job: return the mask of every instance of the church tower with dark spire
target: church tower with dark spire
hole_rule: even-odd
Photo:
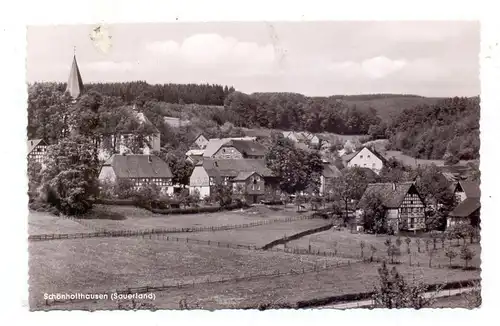
[[[67,85],[66,90],[74,100],[78,98],[83,92],[84,88],[82,79],[78,66],[76,58],[76,52],[75,52],[71,68]]]

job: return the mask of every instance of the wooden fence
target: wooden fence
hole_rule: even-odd
[[[277,218],[269,220],[265,220],[242,224],[233,225],[211,226],[192,227],[180,228],[160,228],[137,230],[108,230],[100,229],[95,232],[87,233],[57,234],[50,234],[30,235],[28,238],[29,241],[41,241],[65,239],[95,238],[98,237],[144,237],[157,235],[161,234],[180,233],[209,232],[248,228],[282,222],[289,222],[302,220],[313,219],[313,217],[308,215],[301,215],[301,216],[282,218]],[[79,219],[78,223],[88,226],[89,224]]]
[[[234,283],[260,279],[265,278],[270,278],[295,275],[299,275],[311,273],[317,273],[323,271],[330,270],[334,268],[342,267],[351,265],[351,261],[344,262],[326,263],[322,266],[316,264],[309,268],[283,270],[272,270],[260,273],[248,275],[244,275],[237,277],[220,278],[214,277],[207,277],[205,281],[178,282],[170,284],[154,285],[149,285],[138,287],[130,287],[120,290],[114,290],[97,294],[107,295],[110,296],[115,293],[119,295],[122,294],[127,294],[144,293],[165,291],[169,290],[195,287],[200,285],[213,284]],[[53,300],[45,299],[45,306],[70,303],[84,302],[88,300],[82,299]]]

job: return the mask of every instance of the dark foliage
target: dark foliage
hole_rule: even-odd
[[[467,98],[456,97],[442,100],[435,104],[418,106],[414,108],[405,110],[388,126],[386,132],[390,140],[390,146],[395,150],[401,150],[406,154],[417,158],[428,159],[446,159],[448,163],[452,164],[462,160],[478,159],[479,155],[479,120],[480,114],[479,97]]]

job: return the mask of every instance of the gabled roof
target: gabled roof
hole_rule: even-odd
[[[387,208],[399,208],[403,200],[406,195],[413,187],[416,192],[416,188],[412,182],[405,182],[396,184],[390,183],[378,183],[368,184],[368,185],[363,195],[358,204],[361,208],[366,202],[366,198],[370,195],[378,195],[382,200],[382,204]]]
[[[188,156],[203,156],[205,150],[203,149],[191,149],[187,151],[185,155]]]
[[[202,137],[206,139],[208,142],[208,139],[202,134],[204,133],[201,133],[195,137],[193,142],[196,142],[194,141],[198,140],[198,138]]]
[[[368,150],[374,155],[378,158],[384,163],[388,162],[387,161],[387,159],[375,150],[371,148],[365,146],[358,151],[354,153],[354,155],[347,160],[347,164],[349,162],[355,157],[364,149],[366,148]]]
[[[245,181],[251,176],[255,174],[259,174],[256,172],[251,171],[249,172],[241,172],[233,179],[231,180],[236,181]]]
[[[449,215],[453,217],[467,217],[471,215],[473,213],[480,209],[481,204],[480,203],[480,199],[476,197],[476,198],[472,197],[474,198],[467,198],[456,207],[455,208]]]
[[[27,141],[28,154],[29,154],[33,151],[34,147],[35,149],[38,145],[45,146],[47,145],[44,140],[40,139],[32,139]]]
[[[322,175],[326,178],[331,178],[340,177],[342,174],[338,168],[336,166],[328,164],[324,164],[326,165],[323,165],[323,170]]]
[[[480,198],[480,188],[478,183],[473,181],[459,181],[456,187],[456,192],[458,189],[462,189],[465,193],[467,198]]]
[[[245,155],[250,156],[264,156],[266,153],[266,148],[262,145],[254,141],[236,140],[230,140],[222,145],[221,148],[224,147],[233,147],[235,148],[241,153],[245,156]]]
[[[79,97],[83,92],[84,88],[82,79],[78,66],[76,59],[76,56],[74,56],[70,72],[66,89],[66,93],[67,91],[73,99],[75,99]]]
[[[217,177],[221,176],[234,177],[238,176],[242,172],[256,172],[260,175],[264,177],[272,176],[272,172],[266,165],[265,161],[262,159],[210,159],[206,158],[202,163],[205,170],[209,176]]]
[[[153,155],[122,155],[114,154],[105,162],[103,166],[111,166],[117,178],[171,178],[172,174],[168,164],[157,156]]]
[[[207,144],[205,151],[203,155],[205,157],[210,158],[217,153],[217,152],[221,147],[221,146],[230,141],[239,140],[244,140],[251,141],[255,140],[255,137],[237,137],[233,138],[221,138],[223,139],[215,138],[211,138]]]

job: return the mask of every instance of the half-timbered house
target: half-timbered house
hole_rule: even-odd
[[[129,180],[133,182],[136,190],[145,185],[150,184],[154,184],[159,187],[162,192],[169,194],[173,194],[172,173],[167,163],[160,158],[154,155],[123,155],[115,154],[108,159],[102,166],[99,175],[99,180],[102,182],[114,183],[121,179]]]
[[[42,164],[46,156],[46,154],[48,146],[46,142],[44,140],[40,139],[30,139],[32,140],[28,140],[27,144],[28,150],[28,164],[37,163]]]
[[[385,211],[388,227],[397,232],[403,230],[412,231],[423,230],[426,228],[425,213],[425,203],[413,182],[406,182],[402,183],[376,183],[368,185],[358,205],[357,217],[361,219],[368,204],[368,198],[373,195],[380,198]]]

